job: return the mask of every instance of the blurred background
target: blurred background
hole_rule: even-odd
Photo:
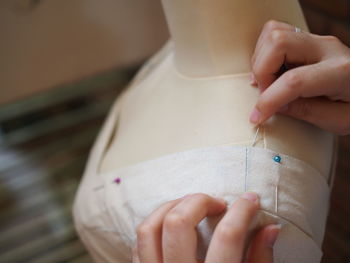
[[[169,38],[159,0],[0,0],[0,262],[92,262],[75,233],[71,213],[72,202],[91,146],[112,103],[146,59],[160,48]],[[350,136],[340,137],[339,158],[324,246],[324,263],[350,263],[350,257],[350,145]],[[301,0],[303,9],[312,32],[319,34],[331,34],[337,36],[350,47],[350,0]]]

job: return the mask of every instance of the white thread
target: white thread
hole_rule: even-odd
[[[275,212],[277,215],[278,211],[278,189],[279,191],[278,185],[276,185],[275,192]]]
[[[245,170],[244,187],[244,192],[248,191],[247,190],[247,185],[248,169],[248,147],[246,147],[245,150],[246,151],[245,156]],[[254,147],[257,141],[258,136],[260,128],[260,126],[259,126],[256,131],[256,133],[254,137],[253,144],[252,143],[251,147]]]
[[[277,215],[278,211],[278,207],[279,205],[278,200],[279,190],[280,176],[281,176],[279,173],[277,180],[275,190],[275,212]]]
[[[252,147],[254,147],[257,141],[258,133],[259,135],[260,125],[257,129],[253,142]]]

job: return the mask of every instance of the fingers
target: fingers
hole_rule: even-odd
[[[259,203],[258,196],[253,193],[245,193],[241,198],[237,200],[227,212],[215,229],[211,242],[208,249],[206,260],[207,263],[219,262],[223,263],[230,262],[230,263],[237,262],[242,262],[245,244],[248,231],[250,225],[259,208]]]
[[[302,85],[307,86],[311,84],[306,80],[303,73],[302,68],[297,68],[284,74],[279,78],[267,89],[261,94],[255,107],[250,117],[250,121],[254,124],[260,124],[264,122],[274,114],[289,103],[294,100],[301,96],[302,92]]]
[[[216,199],[204,194],[195,194],[185,199],[172,209],[166,216],[164,220],[163,227],[162,241],[163,247],[163,258],[164,262],[178,263],[197,262],[196,257],[197,240],[196,227],[199,222],[207,216],[217,215],[223,212],[226,208],[226,203],[222,200]]]
[[[342,102],[334,102],[329,100],[325,98],[314,98],[310,99],[299,99],[290,103],[287,107],[280,111],[283,114],[302,120],[306,121],[315,125],[323,129],[339,135],[345,135],[350,134],[350,104]]]
[[[145,263],[162,263],[162,243],[161,239],[163,222],[166,215],[172,208],[182,201],[182,199],[178,199],[173,201],[168,202],[157,209],[140,224],[137,229],[137,253],[138,257],[133,257],[140,262]]]
[[[346,105],[334,104],[331,102],[337,100],[350,103],[350,91],[348,83],[350,82],[350,50],[336,38],[331,36],[319,36],[307,33],[298,33],[294,32],[294,27],[287,24],[273,21],[266,24],[257,44],[255,52],[252,61],[253,70],[252,85],[257,84],[260,88],[262,93],[255,108],[253,110],[250,119],[252,123],[257,125],[262,123],[288,104],[297,99],[324,96],[331,100],[327,103],[333,106],[331,112],[335,113],[337,108],[342,108]],[[342,134],[348,130],[348,120],[344,117],[336,117],[342,122],[337,125],[331,121],[327,123],[322,117],[320,120],[315,120],[312,114],[307,116],[299,116],[299,118],[307,121],[310,116],[310,122],[320,127]],[[279,77],[281,65],[290,65],[299,66],[286,72]],[[292,110],[289,115],[294,117]],[[340,116],[340,112],[337,112],[337,116]]]
[[[289,24],[273,20],[271,20],[266,23],[265,24],[259,37],[255,48],[255,51],[252,57],[251,63],[254,65],[257,56],[260,52],[262,44],[265,42],[265,39],[269,32],[273,31],[274,30],[285,30],[292,31],[294,28]]]
[[[255,78],[261,89],[264,90],[273,83],[282,66],[286,64],[299,65],[308,64],[318,62],[320,55],[314,47],[314,40],[309,34],[299,33],[283,30],[275,30],[269,33],[261,47],[261,51],[258,51],[256,60],[253,66],[253,70]]]
[[[274,244],[276,241],[281,228],[279,225],[270,225],[265,227],[261,230],[258,233],[254,238],[250,246],[248,254],[247,261],[249,263],[272,263],[273,261],[273,248]]]
[[[340,83],[336,78],[342,78],[337,71],[337,69],[325,63],[319,63],[312,65],[299,67],[286,72],[280,77],[267,89],[262,93],[250,117],[250,121],[255,124],[260,124],[264,122],[274,114],[291,102],[299,98],[307,98],[325,96],[337,100],[340,95],[342,87],[345,83]]]
[[[221,213],[227,208],[224,200],[214,198],[204,194],[196,194],[169,202],[163,205],[156,210],[139,225],[137,229],[137,256],[132,257],[134,261],[144,263],[179,262],[183,263],[190,262],[196,262],[196,252],[197,242],[196,227],[199,222],[207,216],[216,215]]]
[[[168,263],[186,262],[199,263],[196,259],[197,240],[196,227],[201,220],[208,216],[218,215],[226,209],[226,205],[224,200],[214,198],[204,194],[196,194],[183,198],[166,203],[151,214],[138,228],[137,233],[138,237],[137,250],[133,250],[133,263],[161,262]],[[218,262],[242,262],[248,231],[252,221],[259,207],[259,200],[257,195],[253,193],[245,193],[241,198],[237,200],[227,212],[215,229],[207,254],[205,262],[211,263]],[[275,241],[279,231],[279,228],[275,226],[269,226],[261,231],[255,238],[249,251],[253,251],[249,259],[253,262],[272,262],[272,246]]]
[[[262,90],[266,89],[276,78],[276,75],[280,70],[283,65],[288,64],[297,65],[314,63],[320,61],[320,53],[317,47],[315,38],[311,34],[294,32],[294,27],[285,23],[270,21],[265,26],[256,48],[252,61],[252,67],[255,79]]]

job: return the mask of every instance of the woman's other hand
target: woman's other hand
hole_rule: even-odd
[[[261,124],[273,115],[278,112],[306,121],[336,134],[345,135],[350,133],[350,49],[335,37],[331,36],[321,36],[299,31],[294,27],[286,23],[271,21],[265,25],[258,41],[252,61],[253,75],[253,83],[259,86],[262,93],[251,115],[250,121],[255,124]],[[277,75],[283,65],[292,68],[279,76]]]
[[[134,251],[133,263],[195,263],[199,262],[196,257],[197,247],[197,240],[196,227],[206,216],[215,216],[226,212],[224,216],[216,227],[207,252],[205,263],[226,263],[242,262],[244,255],[245,242],[248,234],[249,227],[259,208],[259,199],[257,195],[253,193],[245,193],[228,210],[224,200],[214,198],[204,194],[194,194],[164,204],[156,210],[138,226],[137,233],[137,246]],[[269,263],[273,261],[273,247],[280,229],[280,227],[275,225],[269,225],[260,230],[251,242],[247,258],[249,263]]]

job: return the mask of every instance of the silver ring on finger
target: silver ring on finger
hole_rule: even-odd
[[[300,28],[296,27],[295,28],[295,33],[301,33],[302,31]]]

